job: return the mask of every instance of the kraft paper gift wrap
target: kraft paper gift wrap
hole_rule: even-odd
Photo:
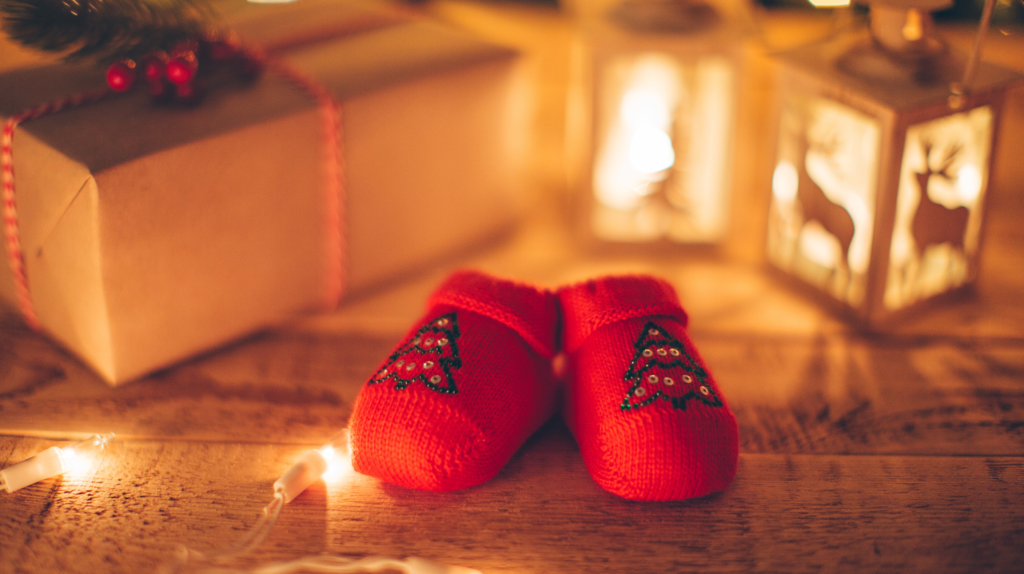
[[[143,89],[21,124],[14,139],[14,167],[21,246],[32,302],[41,327],[113,384],[133,379],[196,353],[302,313],[323,309],[340,267],[346,292],[363,290],[492,236],[514,223],[521,210],[518,191],[523,162],[522,74],[516,54],[431,22],[392,15],[369,15],[344,6],[301,3],[264,12],[250,7],[233,16],[244,41],[266,42],[302,33],[316,24],[317,42],[298,43],[283,59],[327,88],[341,109],[343,180],[339,213],[342,242],[332,245],[325,189],[323,118],[313,98],[271,70],[251,85],[224,74],[212,78],[205,101],[191,109],[155,106]],[[25,109],[103,85],[103,70],[88,66],[59,65],[15,71],[0,76],[0,117],[4,119]],[[0,298],[17,304],[13,277],[6,261],[0,268]]]

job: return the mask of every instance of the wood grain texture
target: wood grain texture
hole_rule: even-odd
[[[948,457],[743,455],[735,483],[720,495],[685,502],[649,504],[624,501],[600,489],[588,476],[571,435],[556,423],[542,429],[495,479],[480,487],[444,494],[410,491],[354,474],[331,486],[316,485],[285,508],[276,529],[247,565],[327,552],[349,555],[416,555],[491,572],[537,572],[836,571],[974,572],[1011,571],[1023,555],[1024,460],[1019,457]],[[234,540],[255,521],[275,479],[304,451],[304,447],[222,443],[116,441],[91,473],[49,481],[0,498],[0,571],[129,572],[152,569],[169,556],[178,542],[203,550]],[[45,440],[0,438],[0,460],[16,460],[53,443]]]
[[[394,341],[386,340],[299,334],[266,334],[253,337],[213,354],[127,385],[112,389],[76,361],[38,335],[16,328],[0,332],[0,340],[9,345],[0,347],[0,388],[0,431],[31,434],[34,430],[111,432],[135,437],[172,437],[185,439],[307,443],[322,441],[321,428],[343,426],[361,384]]]
[[[1024,455],[1024,340],[966,340],[935,337],[776,336],[727,334],[694,330],[695,340],[739,420],[742,452],[756,453]],[[176,368],[119,388],[110,388],[47,341],[14,325],[15,319],[7,315],[8,330],[1,330],[0,371],[0,429],[7,433],[60,432],[115,432],[122,436],[196,440],[305,444],[323,442],[345,423],[358,390],[402,334],[284,331],[259,335]]]

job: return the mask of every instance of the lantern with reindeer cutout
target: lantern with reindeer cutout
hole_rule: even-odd
[[[780,55],[780,86],[777,145],[768,228],[767,256],[774,266],[810,285],[865,324],[876,324],[934,297],[959,291],[976,278],[985,200],[1002,102],[1006,89],[1021,78],[1012,72],[977,61],[978,47],[970,58],[955,52],[934,36],[929,10],[949,6],[949,0],[881,0],[871,6],[870,29],[850,32]],[[988,25],[985,19],[978,40]]]
[[[727,230],[740,40],[744,32],[745,0],[724,0],[714,5],[698,0],[619,0],[579,3],[580,23],[573,50],[573,82],[568,125],[572,186],[577,192],[573,208],[584,237],[603,243],[712,243],[721,240]]]

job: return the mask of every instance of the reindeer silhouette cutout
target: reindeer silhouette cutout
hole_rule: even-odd
[[[931,163],[932,141],[922,137],[921,142],[924,159],[924,172],[915,172],[915,178],[920,194],[920,200],[911,225],[911,231],[916,248],[916,258],[918,265],[928,246],[949,243],[954,252],[965,258],[964,240],[970,212],[966,206],[960,206],[950,209],[932,200],[928,192],[930,177],[935,176],[951,181],[957,179],[948,172],[963,146],[962,142],[955,144],[947,149],[939,164],[938,169],[933,169]],[[953,260],[952,256],[948,260],[947,271]]]
[[[798,179],[797,198],[800,204],[804,224],[815,220],[837,240],[841,248],[841,255],[837,267],[832,270],[831,277],[835,277],[840,268],[845,274],[847,287],[851,278],[848,260],[850,248],[855,231],[854,221],[847,209],[829,199],[810,176],[806,168],[806,161],[812,145],[807,136],[806,130],[800,130],[797,146],[798,158],[797,165]],[[836,143],[834,137],[825,142],[817,144],[813,149],[821,151],[830,157],[835,154]]]

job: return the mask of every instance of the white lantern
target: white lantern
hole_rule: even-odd
[[[720,241],[727,231],[738,74],[740,27],[734,23],[743,4],[723,7],[690,0],[627,0],[593,17],[582,17],[574,48],[574,83],[569,109],[568,139],[575,154],[571,174],[577,198],[573,206],[586,236],[604,242],[635,243],[653,242],[704,243]]]
[[[949,0],[886,0],[871,6],[871,29],[854,31],[780,55],[778,135],[769,219],[767,254],[774,266],[810,285],[864,323],[876,323],[939,294],[958,292],[976,278],[985,200],[1001,106],[1006,89],[1021,77],[1007,70],[974,61],[949,49],[933,35],[930,11],[949,5]]]

